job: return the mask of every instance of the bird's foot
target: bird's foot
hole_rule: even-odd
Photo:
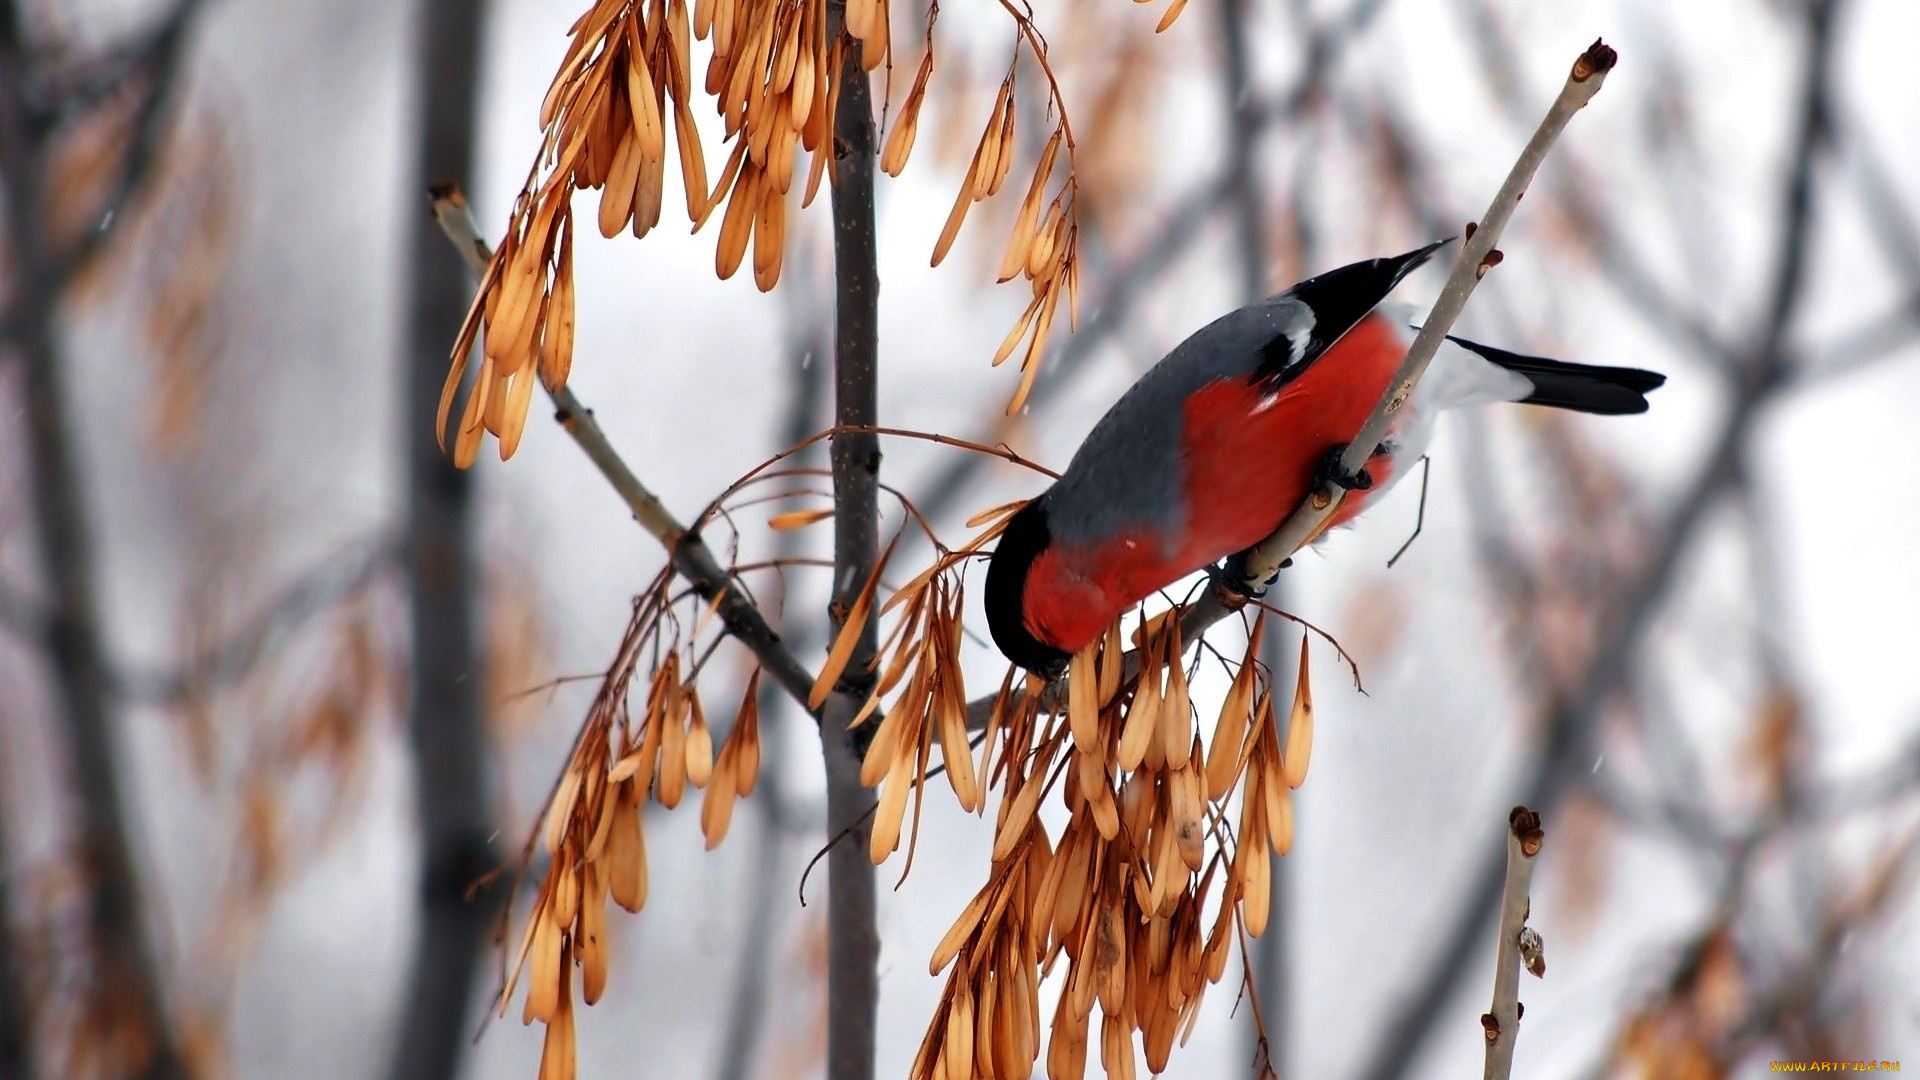
[[[1285,560],[1276,571],[1256,586],[1248,583],[1244,552],[1230,558],[1223,564],[1208,567],[1208,572],[1211,579],[1226,593],[1246,601],[1260,600],[1265,597],[1267,589],[1277,580],[1279,573],[1292,565],[1292,558]]]
[[[1323,458],[1315,476],[1316,486],[1329,489],[1338,488],[1351,491],[1372,489],[1374,481],[1369,471],[1364,467],[1350,474],[1343,469],[1342,459],[1349,445],[1343,443],[1332,447]]]

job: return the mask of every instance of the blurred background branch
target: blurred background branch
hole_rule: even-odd
[[[501,859],[494,851],[489,742],[481,695],[487,681],[482,650],[475,473],[458,468],[440,446],[445,433],[435,430],[445,352],[458,333],[472,293],[465,265],[441,237],[432,214],[415,214],[406,229],[411,285],[408,306],[400,436],[407,477],[406,573],[411,629],[409,729],[415,806],[419,824],[418,925],[389,1076],[396,1080],[456,1078],[467,1046],[478,979],[492,927],[507,890],[486,877]],[[470,182],[477,143],[482,30],[490,5],[473,0],[419,0],[415,13],[420,135],[412,175],[415,191],[432,184]]]
[[[77,847],[88,885],[89,1010],[100,1057],[144,1079],[186,1078],[147,922],[149,918],[130,821],[134,815],[123,779],[118,721],[108,694],[110,674],[99,600],[92,517],[76,431],[87,426],[74,403],[56,319],[69,288],[100,250],[153,175],[154,150],[167,128],[188,25],[198,5],[191,0],[176,4],[133,69],[144,73],[123,153],[99,196],[82,210],[78,233],[58,236],[53,201],[65,194],[49,187],[64,104],[36,100],[30,74],[47,63],[25,0],[0,4],[0,187],[5,204],[7,266],[10,287],[0,324],[7,350],[18,362],[26,416],[25,451],[37,546],[49,594],[39,643],[53,683],[53,698],[80,820]]]

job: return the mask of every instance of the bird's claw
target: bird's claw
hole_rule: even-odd
[[[1315,477],[1317,486],[1324,488],[1338,488],[1351,491],[1372,489],[1374,481],[1369,471],[1364,467],[1355,472],[1347,473],[1341,463],[1349,444],[1339,444],[1329,449],[1323,458]]]
[[[1268,588],[1278,579],[1279,572],[1292,566],[1292,558],[1287,558],[1274,572],[1256,586],[1248,585],[1243,552],[1221,564],[1208,567],[1209,576],[1226,592],[1250,601],[1264,599]]]

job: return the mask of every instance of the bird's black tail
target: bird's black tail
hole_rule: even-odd
[[[1666,379],[1665,375],[1640,369],[1577,364],[1509,352],[1451,336],[1451,341],[1501,367],[1526,377],[1533,385],[1535,391],[1522,402],[1595,414],[1612,415],[1641,413],[1648,409],[1647,393],[1663,385]]]

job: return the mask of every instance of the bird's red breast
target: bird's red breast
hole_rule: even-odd
[[[1375,312],[1364,319],[1276,393],[1245,376],[1216,380],[1190,395],[1183,404],[1182,487],[1187,511],[1182,536],[1122,535],[1078,547],[1055,543],[1036,559],[1026,580],[1024,605],[1029,632],[1071,654],[1092,642],[1120,612],[1193,571],[1252,546],[1270,534],[1306,498],[1320,463],[1332,447],[1351,441],[1387,388],[1405,355],[1405,338],[1387,319]],[[1343,499],[1332,524],[1343,524],[1363,510],[1367,492],[1354,490]],[[1384,484],[1392,459],[1376,458],[1368,465],[1376,485]]]

